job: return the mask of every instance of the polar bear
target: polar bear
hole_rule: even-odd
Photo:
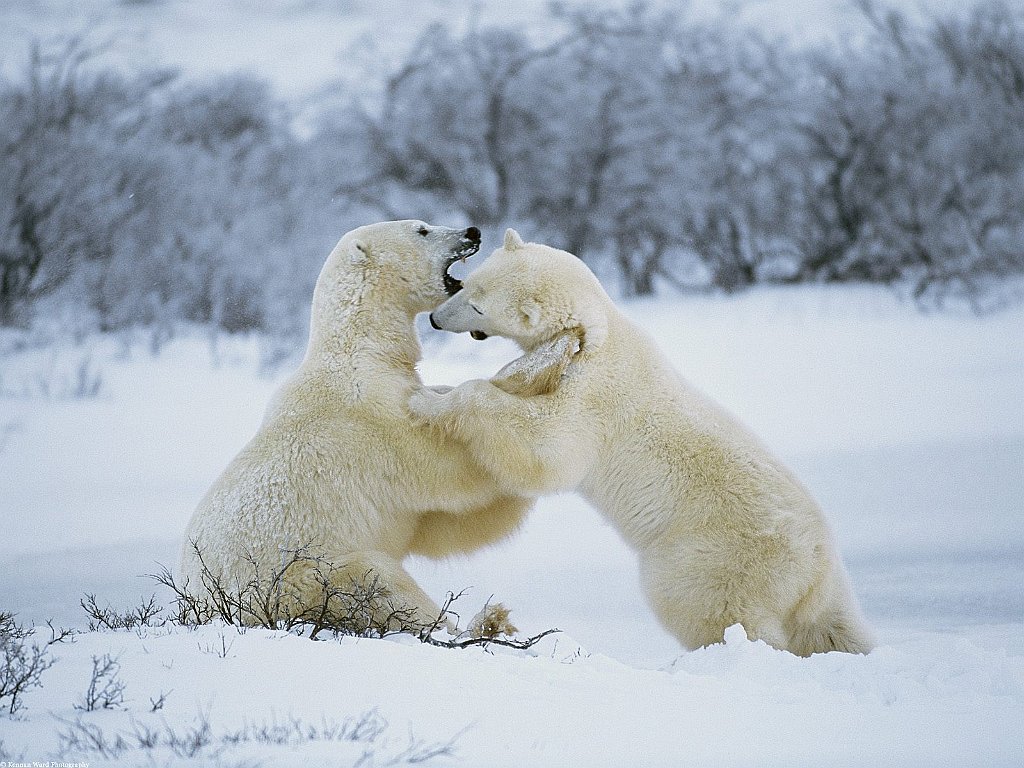
[[[740,622],[749,636],[800,655],[836,650],[866,654],[872,647],[870,632],[862,618],[824,515],[795,477],[736,421],[686,383],[667,363],[651,339],[619,312],[591,271],[574,255],[538,244],[525,244],[514,230],[507,231],[504,244],[466,279],[464,288],[430,314],[433,327],[483,338],[493,334],[512,339],[528,353],[513,365],[522,371],[532,367],[551,376],[553,354],[564,356],[557,383],[549,393],[525,398],[500,383],[474,379],[444,394],[418,389],[409,402],[414,415],[467,444],[484,466],[508,488],[535,495],[576,489],[611,521],[638,554],[644,592],[664,627],[689,649],[722,641],[725,628]]]
[[[267,578],[299,549],[324,558],[339,590],[371,575],[397,608],[414,612],[414,621],[425,626],[438,620],[439,608],[401,566],[409,553],[440,557],[473,550],[511,534],[520,525],[532,500],[500,488],[459,440],[410,421],[405,403],[422,385],[416,369],[421,352],[413,321],[417,313],[432,309],[462,286],[448,271],[454,262],[475,253],[481,240],[478,228],[456,230],[408,220],[361,226],[342,237],[327,259],[314,290],[308,347],[301,365],[274,396],[258,431],[206,493],[187,526],[179,573],[194,589],[210,592],[207,582],[211,575],[229,588]],[[291,604],[275,607],[292,615],[321,601],[324,588],[310,563],[299,562],[286,573]]]

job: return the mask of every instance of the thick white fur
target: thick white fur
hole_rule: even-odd
[[[446,299],[442,278],[462,231],[430,227],[428,237],[421,236],[422,222],[408,221],[369,225],[346,234],[327,258],[314,292],[309,345],[303,362],[272,400],[259,431],[235,458],[201,501],[187,528],[180,569],[192,589],[202,588],[202,568],[192,543],[200,549],[206,565],[228,588],[253,579],[252,559],[264,578],[287,558],[287,551],[302,547],[328,558],[345,587],[347,578],[360,579],[370,571],[390,591],[393,602],[415,608],[419,622],[433,622],[440,610],[403,569],[402,560],[413,551],[435,557],[473,550],[515,531],[530,506],[530,500],[501,490],[458,439],[411,422],[406,407],[410,395],[422,386],[415,367],[421,355],[413,317]],[[312,573],[289,573],[291,585],[315,606],[321,591]]]
[[[513,338],[530,355],[540,355],[539,369],[549,370],[551,350],[560,348],[570,355],[557,387],[547,394],[524,397],[497,382],[469,381],[447,393],[419,392],[409,403],[414,414],[468,444],[480,461],[509,488],[532,495],[576,489],[611,521],[638,553],[646,596],[664,626],[688,649],[721,641],[726,628],[739,621],[749,636],[801,655],[833,650],[866,653],[873,647],[870,633],[860,613],[825,518],[808,493],[777,459],[730,416],[689,386],[666,362],[650,338],[619,312],[588,268],[571,254],[523,241],[511,230],[504,245],[465,281],[465,288],[431,314],[435,323],[447,330],[481,332]],[[577,346],[559,341],[566,336],[580,340]]]

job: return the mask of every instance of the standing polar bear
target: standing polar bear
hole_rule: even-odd
[[[478,228],[455,230],[407,220],[363,226],[346,234],[328,257],[314,291],[308,348],[301,365],[274,396],[260,428],[202,499],[188,526],[180,566],[181,577],[194,588],[208,591],[211,576],[229,589],[269,578],[300,547],[326,560],[333,588],[343,591],[370,574],[396,607],[412,610],[417,624],[433,624],[440,609],[401,566],[410,552],[439,557],[472,550],[510,534],[519,526],[532,501],[500,488],[459,440],[411,422],[406,407],[409,396],[422,386],[416,368],[421,353],[413,322],[416,314],[433,308],[462,287],[447,271],[455,261],[475,253],[481,240]],[[285,589],[291,601],[278,607],[291,616],[323,602],[323,573],[304,560],[288,566]],[[267,617],[242,616],[250,622]]]
[[[549,393],[525,398],[496,382],[469,381],[444,394],[419,389],[410,400],[411,412],[464,443],[505,487],[534,495],[576,489],[612,522],[637,552],[646,596],[663,625],[688,649],[721,641],[726,627],[741,622],[749,636],[800,655],[827,651],[868,652],[873,646],[822,512],[788,470],[732,418],[685,383],[666,362],[651,339],[629,322],[616,308],[590,270],[572,254],[524,241],[509,229],[503,246],[466,279],[464,288],[430,315],[435,328],[472,334],[477,339],[496,334],[516,341],[528,354],[512,365],[528,371],[532,356],[539,375],[561,374]]]

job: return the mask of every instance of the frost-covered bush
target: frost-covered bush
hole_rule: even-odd
[[[351,71],[297,122],[261,80],[242,74],[197,81],[166,70],[125,73],[97,65],[82,41],[33,49],[22,76],[0,80],[0,327],[72,310],[82,325],[108,330],[142,325],[167,338],[181,323],[198,323],[229,332],[259,330],[295,339],[304,333],[312,286],[325,256],[343,232],[367,221],[414,217],[476,224],[492,235],[511,224],[580,255],[628,294],[650,294],[659,282],[687,289],[739,290],[754,283],[870,281],[905,286],[922,301],[962,295],[979,307],[1024,271],[1024,10],[999,0],[920,22],[860,0],[869,32],[846,46],[799,50],[719,20],[698,19],[668,7],[635,3],[622,10],[553,4],[548,34],[540,38],[511,25],[431,26],[391,69],[374,60],[355,93]]]
[[[703,275],[703,286],[732,291],[760,282],[861,281],[909,284],[919,297],[929,293],[984,295],[994,282],[1023,273],[1024,182],[1024,12],[999,2],[982,4],[969,13],[922,22],[860,2],[871,31],[865,39],[844,48],[799,51],[718,22],[699,22],[675,12],[635,3],[625,10],[555,8],[564,36],[541,42],[504,27],[472,27],[461,35],[442,27],[430,29],[384,83],[381,100],[361,120],[371,168],[365,178],[379,198],[395,199],[399,190],[412,191],[487,227],[526,222],[539,236],[592,262],[610,263],[625,293],[651,293],[658,279],[686,286],[689,275]]]
[[[68,307],[102,331],[140,325],[170,329],[180,322],[205,323],[228,331],[296,329],[300,325],[289,318],[303,313],[321,262],[345,224],[342,204],[335,202],[306,145],[290,133],[287,112],[270,97],[266,84],[238,75],[207,82],[184,81],[174,72],[149,72],[127,75],[91,64],[89,50],[78,40],[52,50],[34,47],[25,76],[0,82],[0,325],[23,324],[58,305]]]
[[[815,58],[823,78],[814,108],[800,127],[808,142],[806,163],[815,173],[808,179],[805,247],[797,278],[811,280],[910,282],[916,296],[960,294],[974,301],[982,300],[994,282],[1024,271],[1024,89],[1024,13],[999,2],[981,5],[969,16],[934,21],[928,26],[915,26],[899,13],[884,13],[868,2],[861,3],[875,31],[863,48]]]

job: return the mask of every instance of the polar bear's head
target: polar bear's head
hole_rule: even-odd
[[[578,335],[581,349],[597,349],[607,337],[609,299],[596,277],[582,261],[567,252],[539,244],[524,242],[515,230],[509,229],[505,235],[504,244],[465,280],[464,288],[435,310],[429,317],[434,328],[455,332],[468,332],[478,340],[494,335],[510,338],[528,352],[568,331]]]
[[[376,223],[354,229],[344,236],[325,266],[320,281],[330,283],[334,275],[344,282],[350,283],[353,268],[368,277],[383,290],[393,289],[391,299],[394,306],[401,306],[414,313],[431,309],[460,290],[463,284],[448,272],[456,261],[472,256],[480,247],[480,230],[473,226],[461,230],[427,224],[417,219]]]

